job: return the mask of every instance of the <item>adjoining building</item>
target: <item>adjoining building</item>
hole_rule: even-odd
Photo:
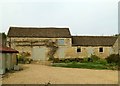
[[[8,46],[19,51],[20,52],[25,52],[30,53],[30,58],[32,58],[34,60],[48,60],[49,58],[48,53],[52,54],[53,52],[50,52],[51,50],[51,47],[48,47],[47,44],[52,44],[50,43],[56,44],[54,45],[58,47],[57,48],[56,50],[52,50],[55,53],[54,56],[56,58],[81,58],[88,57],[93,54],[93,55],[97,55],[102,58],[104,58],[110,55],[111,54],[117,54],[118,52],[118,40],[117,42],[118,37],[110,36],[71,36],[69,29],[70,28],[61,28],[49,27],[43,28],[25,27],[10,27],[8,32],[7,39],[7,46]]]
[[[119,37],[109,36],[72,36],[72,45],[76,51],[77,52],[76,56],[79,57],[90,57],[92,55],[96,55],[100,57],[104,58],[110,55],[111,54],[118,54],[118,48],[117,50],[118,45],[117,47],[118,42],[117,39]]]

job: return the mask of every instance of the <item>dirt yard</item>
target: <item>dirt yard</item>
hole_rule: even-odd
[[[13,73],[9,73],[4,77],[2,81],[3,81],[3,84],[45,84],[49,82],[53,84],[117,84],[118,82],[118,71],[106,70],[94,70],[86,69],[70,68],[53,67],[43,65],[35,64],[27,64],[25,65],[24,66],[24,70],[15,72]]]

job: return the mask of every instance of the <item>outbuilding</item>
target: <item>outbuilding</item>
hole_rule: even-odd
[[[8,71],[13,69],[14,67],[15,64],[16,66],[16,55],[18,52],[18,51],[8,47],[0,45],[0,74],[4,74],[6,71],[7,69]]]

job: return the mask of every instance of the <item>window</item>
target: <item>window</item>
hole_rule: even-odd
[[[81,48],[77,48],[77,52],[81,52]]]
[[[99,48],[99,52],[103,52],[103,48]]]
[[[59,39],[58,41],[58,45],[64,45],[64,39]]]

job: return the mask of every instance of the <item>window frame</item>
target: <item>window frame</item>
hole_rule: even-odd
[[[99,53],[103,53],[104,52],[104,48],[102,47],[99,48]],[[102,50],[101,51],[101,49],[102,49]]]
[[[79,47],[78,49],[77,47],[77,53],[81,53],[82,51],[83,50]]]
[[[65,44],[65,39],[58,39],[57,44],[58,42],[58,45],[64,46]],[[63,43],[62,44],[62,42],[63,42]]]

